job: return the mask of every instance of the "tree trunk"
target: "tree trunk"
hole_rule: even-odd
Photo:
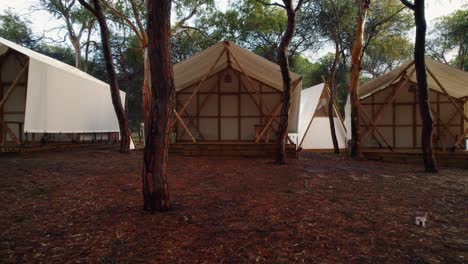
[[[99,0],[93,0],[94,9],[84,0],[78,0],[82,5],[92,13],[94,14],[97,19],[98,23],[100,27],[103,50],[104,60],[105,58],[106,70],[109,77],[112,102],[114,107],[119,124],[120,132],[120,153],[128,153],[130,145],[130,136],[128,122],[128,117],[121,100],[117,77],[112,57],[112,52],[110,47],[109,36],[109,31],[102,9],[100,5]]]
[[[166,177],[169,141],[169,135],[171,131],[171,120],[173,112],[173,104],[175,96],[175,90],[172,61],[171,57],[170,28],[171,0],[147,1],[148,19],[148,32],[149,40],[148,53],[151,71],[151,109],[148,121],[148,127],[146,136],[142,174],[142,178],[144,209],[151,211],[165,211],[170,209],[170,204],[168,186]]]
[[[288,124],[291,95],[291,77],[289,71],[289,63],[287,55],[289,45],[292,39],[295,29],[296,15],[293,9],[291,0],[283,0],[287,15],[287,26],[278,49],[278,63],[280,67],[283,81],[283,95],[282,100],[283,102],[280,115],[280,119],[277,138],[275,156],[275,164],[286,164],[286,154],[285,150],[288,131]]]
[[[86,72],[88,72],[89,54],[90,40],[92,32],[92,29],[94,25],[94,21],[92,22],[90,22],[88,29],[87,40],[85,50],[85,55],[83,69]]]
[[[143,109],[145,129],[145,135],[146,133],[146,128],[148,124],[148,121],[151,109],[151,80],[150,63],[148,53],[148,48],[147,46],[143,48],[143,52],[144,72],[143,93]]]
[[[424,0],[415,0],[414,5],[414,12],[416,28],[416,33],[414,57],[415,61],[416,74],[418,85],[418,95],[419,105],[422,122],[422,134],[421,139],[424,164],[426,172],[437,172],[436,164],[434,156],[432,135],[433,127],[433,120],[430,108],[430,104],[428,98],[428,94],[427,77],[425,65],[425,48],[426,26]]]
[[[370,0],[360,0],[359,3],[359,15],[358,13],[356,32],[352,52],[350,75],[350,82],[349,91],[351,110],[351,130],[352,134],[351,143],[351,157],[359,159],[362,159],[360,124],[359,107],[360,103],[359,98],[359,75],[360,75],[363,44],[363,36],[366,17],[370,4]]]
[[[70,37],[71,42],[74,49],[75,57],[75,66],[77,69],[81,69],[81,44],[79,39]]]
[[[330,97],[328,106],[329,118],[331,135],[334,148],[334,152],[335,154],[339,154],[339,146],[336,134],[336,131],[334,121],[334,115],[333,117],[335,100],[336,83],[335,81],[336,69],[339,58],[339,45],[337,40],[335,40],[335,55],[333,63],[331,68],[329,85],[330,91]]]

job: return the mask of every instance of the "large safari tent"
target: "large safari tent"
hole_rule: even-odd
[[[283,85],[280,67],[276,64],[230,42],[221,42],[174,66],[174,74],[176,90],[176,101],[174,125],[176,133],[176,142],[182,144],[190,144],[200,146],[211,144],[224,145],[273,145],[279,121],[279,113],[281,109]],[[301,76],[291,72],[292,82],[291,103],[288,132],[297,134],[300,96],[302,87]],[[290,139],[288,143],[294,143]]]
[[[419,111],[414,61],[411,61],[361,86],[360,91],[361,133],[363,147],[369,149],[414,150],[420,149],[422,123]],[[465,140],[468,130],[468,73],[426,57],[426,69],[429,92],[429,98],[434,124],[433,137],[434,147],[443,151],[450,149],[464,149]],[[350,115],[349,102],[346,111],[346,124],[349,126]],[[350,137],[350,126],[348,128],[348,137]]]
[[[299,117],[298,142],[298,148],[307,151],[329,152],[334,148],[331,136],[330,123],[328,110],[328,106],[330,97],[330,92],[328,87],[322,83],[301,91],[301,97]],[[333,118],[339,149],[346,149],[346,129],[342,118],[336,104],[333,107]]]
[[[23,47],[4,39],[0,37],[0,152],[11,151],[22,151],[29,147],[36,147],[61,142],[114,142],[119,140],[119,126],[111,100],[109,85],[71,66]],[[122,100],[125,103],[125,92],[120,92]]]

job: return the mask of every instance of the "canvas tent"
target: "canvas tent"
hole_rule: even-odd
[[[254,143],[267,142],[274,139],[279,120],[279,114],[282,104],[282,96],[283,86],[281,73],[278,65],[242,48],[231,42],[226,41],[218,43],[196,55],[175,65],[174,70],[177,104],[175,111],[176,120],[172,123],[177,126],[177,142],[249,142]],[[300,95],[302,87],[301,76],[291,72],[292,82],[292,94],[289,124],[288,130],[293,133],[297,133]]]
[[[368,148],[411,149],[419,149],[421,142],[421,131],[422,123],[419,111],[417,91],[417,82],[413,60],[400,66],[392,71],[366,83],[360,87],[361,123],[361,132],[363,147]],[[462,148],[468,131],[468,102],[468,73],[426,57],[426,69],[429,92],[429,100],[434,122],[433,140],[435,147],[443,150],[454,147]],[[350,111],[348,102],[346,109],[346,123],[350,134]]]
[[[301,97],[299,117],[298,143],[298,148],[305,150],[318,151],[329,151],[333,149],[328,111],[328,105],[330,94],[328,87],[327,87],[322,83],[301,91]],[[343,149],[346,148],[346,129],[337,107],[335,104],[333,113],[335,129],[339,148]]]
[[[109,85],[71,66],[23,47],[0,37],[0,136],[2,147],[17,145],[23,146],[25,142],[40,141],[45,142],[45,138],[62,141],[81,140],[118,140],[119,126],[111,100]],[[120,92],[122,100],[125,103],[125,92]]]

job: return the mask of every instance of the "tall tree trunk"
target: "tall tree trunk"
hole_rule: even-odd
[[[359,98],[359,79],[362,61],[363,36],[367,12],[370,4],[370,0],[359,0],[359,12],[358,14],[356,32],[352,52],[350,75],[350,82],[349,91],[351,110],[351,130],[352,134],[351,143],[351,157],[359,159],[362,159],[361,140],[360,124],[359,107],[360,103]]]
[[[169,191],[166,177],[167,175],[167,165],[169,141],[169,136],[171,129],[171,120],[173,112],[173,104],[175,96],[175,88],[171,55],[170,30],[171,0],[159,0],[157,1],[147,1],[148,17],[148,31],[149,40],[148,53],[151,66],[151,108],[146,137],[142,173],[142,182],[144,206],[144,210],[155,211],[164,211],[170,209]]]
[[[85,55],[83,69],[86,72],[88,72],[89,56],[90,38],[91,38],[92,30],[94,25],[94,21],[91,21],[88,27],[86,46],[85,49]]]
[[[81,69],[81,44],[79,39],[70,37],[71,42],[74,49],[75,57],[75,66],[77,69]]]
[[[147,46],[143,48],[143,52],[144,71],[143,92],[143,109],[145,129],[145,135],[146,133],[146,128],[148,124],[148,120],[150,115],[151,107],[151,79],[150,62],[148,54],[148,48]]]
[[[287,26],[278,49],[278,63],[280,67],[283,81],[283,95],[282,100],[283,102],[281,112],[276,145],[275,164],[286,164],[286,154],[285,150],[288,131],[288,127],[289,111],[291,103],[291,77],[289,71],[289,63],[287,55],[289,45],[293,37],[295,29],[296,19],[296,15],[292,5],[292,0],[283,0],[284,6],[287,13]]]
[[[428,172],[437,172],[436,164],[434,156],[432,135],[433,129],[433,118],[430,109],[430,105],[428,97],[427,75],[425,65],[425,48],[426,26],[424,0],[415,0],[414,5],[414,12],[416,28],[416,33],[414,57],[415,61],[416,74],[418,85],[418,95],[419,105],[422,122],[422,129],[421,144],[425,169]]]
[[[339,47],[338,40],[335,39],[335,55],[333,63],[331,68],[329,85],[330,91],[330,97],[328,107],[329,117],[330,129],[334,148],[334,152],[335,154],[339,154],[339,146],[336,134],[336,132],[333,113],[334,113],[335,96],[336,90],[336,83],[335,78],[337,65],[339,58]]]
[[[95,16],[97,20],[100,27],[103,50],[104,60],[105,58],[106,70],[109,77],[112,102],[114,107],[119,124],[120,134],[120,153],[128,153],[130,145],[130,137],[127,113],[124,108],[121,100],[117,77],[112,57],[112,52],[110,47],[109,36],[109,31],[102,9],[100,5],[99,0],[93,0],[94,8],[89,5],[85,0],[79,0],[80,3]]]

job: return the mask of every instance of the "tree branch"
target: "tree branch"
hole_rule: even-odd
[[[95,16],[97,16],[97,14],[93,7],[92,7],[84,0],[78,0],[80,4],[93,14]]]
[[[264,5],[269,6],[277,6],[285,9],[286,8],[285,6],[275,2],[276,3],[271,3],[265,2],[261,0],[255,0],[258,2]],[[301,0],[300,0],[301,2],[303,1]]]
[[[412,10],[414,10],[415,7],[413,3],[412,3],[407,0],[400,0],[405,6]]]

